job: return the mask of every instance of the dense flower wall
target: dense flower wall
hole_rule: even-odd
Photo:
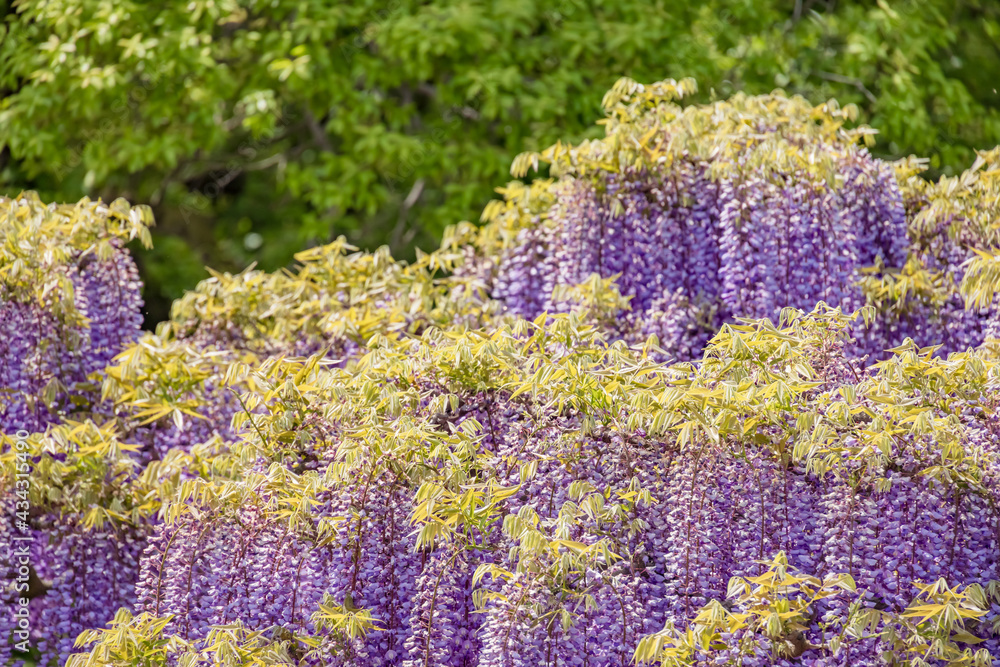
[[[641,85],[624,79],[607,97],[606,139],[517,158],[515,176],[546,163],[550,177],[509,184],[484,213],[485,225],[453,228],[439,250],[406,264],[338,242],[301,253],[294,271],[216,274],[175,304],[171,319],[154,333],[139,333],[141,300],[126,242],[147,237],[148,214],[119,202],[46,207],[30,195],[0,201],[0,284],[3,460],[4,544],[30,537],[31,651],[18,651],[15,587],[5,587],[0,663],[52,665],[355,665],[481,667],[528,665],[1000,665],[1000,448],[990,254],[996,231],[998,154],[988,153],[964,175],[929,185],[917,177],[919,163],[879,163],[863,149],[867,128],[846,129],[852,110],[773,95],[683,108],[690,82]],[[28,431],[30,490],[17,485],[15,431]],[[10,584],[17,582],[13,553],[0,554]]]

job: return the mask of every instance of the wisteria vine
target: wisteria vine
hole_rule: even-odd
[[[141,288],[126,244],[148,240],[149,213],[121,202],[45,206],[31,193],[0,201],[0,428],[4,434],[1,537],[30,537],[30,651],[15,646],[16,564],[6,553],[0,662],[45,665],[322,665],[406,667],[809,665],[1000,665],[1000,431],[994,309],[1000,152],[987,152],[962,176],[927,184],[915,160],[888,165],[867,153],[868,128],[849,128],[854,110],[771,95],[682,107],[692,81],[642,85],[624,79],[605,97],[606,138],[518,157],[512,168],[518,178],[545,162],[549,178],[509,183],[486,209],[483,226],[457,225],[436,251],[407,264],[337,242],[300,253],[294,270],[214,275],[176,302],[169,323],[141,334]],[[14,482],[14,432],[27,430],[32,485],[23,498]],[[12,520],[18,500],[33,507],[23,525]]]

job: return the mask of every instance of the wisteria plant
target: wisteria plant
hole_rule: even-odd
[[[642,85],[625,78],[606,97],[605,139],[520,156],[512,166],[516,178],[547,167],[547,177],[505,185],[478,227],[464,222],[448,231],[439,249],[407,264],[337,242],[302,252],[289,271],[214,274],[179,301],[157,332],[139,332],[141,301],[127,242],[148,238],[148,212],[119,202],[45,206],[29,193],[0,201],[0,380],[5,543],[30,542],[30,646],[16,643],[19,561],[6,552],[0,663],[54,666],[320,665],[418,667],[805,665],[824,666],[1000,665],[1000,363],[994,339],[999,152],[987,152],[962,176],[926,184],[915,159],[891,165],[870,157],[863,144],[873,130],[851,126],[854,110],[775,94],[683,107],[691,80]]]

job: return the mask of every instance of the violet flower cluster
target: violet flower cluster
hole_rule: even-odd
[[[863,148],[835,154],[837,179],[826,179],[804,168],[766,168],[751,162],[756,156],[749,145],[719,177],[711,160],[682,155],[657,171],[636,167],[565,178],[554,187],[557,199],[547,213],[521,229],[501,257],[492,278],[492,296],[505,304],[509,312],[532,320],[540,313],[565,311],[555,288],[582,283],[593,273],[605,278],[616,276],[620,293],[632,299],[619,324],[619,336],[639,341],[654,333],[672,359],[694,360],[721,325],[739,317],[776,319],[785,306],[808,311],[820,301],[849,313],[867,304],[859,283],[862,268],[903,266],[912,252],[928,269],[943,272],[950,297],[944,305],[914,304],[907,309],[883,308],[873,324],[856,327],[853,355],[877,362],[909,336],[920,345],[942,345],[941,353],[977,347],[984,339],[996,318],[968,311],[957,290],[972,249],[941,231],[941,243],[930,249],[910,245],[904,202],[891,165],[872,157]]]
[[[49,291],[40,300],[23,293],[23,287],[0,283],[0,385],[5,391],[19,395],[20,399],[0,403],[0,430],[11,432],[21,429],[37,432],[65,417],[89,413],[99,400],[99,383],[88,383],[88,375],[103,369],[126,346],[138,338],[142,322],[141,283],[132,257],[115,241],[117,248],[112,258],[103,261],[90,256],[70,256],[64,264],[47,268],[45,279],[51,282],[62,280],[71,285],[72,306],[76,313],[70,318],[60,316],[68,304],[59,302],[66,297],[57,291]]]
[[[817,575],[850,573],[866,606],[901,613],[915,598],[914,582],[938,580],[986,584],[1000,578],[1000,525],[995,511],[1000,485],[1000,433],[996,417],[969,413],[967,433],[990,461],[981,487],[994,490],[984,495],[960,486],[944,486],[921,474],[938,456],[931,444],[905,438],[891,454],[882,487],[852,473],[849,461],[841,474],[815,475],[799,465],[781,463],[770,448],[746,443],[739,457],[722,444],[680,451],[643,438],[641,433],[579,436],[577,420],[550,415],[541,419],[530,406],[498,404],[488,397],[470,397],[463,418],[492,424],[484,444],[495,454],[497,482],[521,488],[504,509],[511,515],[530,510],[543,525],[554,524],[572,500],[571,487],[581,485],[612,500],[634,485],[649,489],[656,503],[630,506],[626,520],[578,520],[570,538],[585,545],[608,539],[624,560],[597,564],[559,580],[543,565],[507,581],[486,579],[485,588],[496,593],[481,610],[473,602],[472,572],[485,562],[515,570],[512,542],[498,524],[476,539],[477,548],[456,552],[454,545],[415,551],[415,531],[409,524],[414,491],[387,472],[332,489],[318,516],[340,519],[334,543],[317,547],[247,509],[224,521],[188,520],[160,528],[145,553],[138,610],[173,615],[172,628],[184,637],[202,636],[210,626],[239,620],[253,630],[279,626],[307,633],[310,611],[326,592],[370,611],[380,627],[325,665],[508,667],[534,665],[630,666],[636,641],[670,623],[682,629],[710,599],[724,599],[730,577],[760,575],[758,561],[784,550],[792,566]],[[855,643],[835,657],[826,650],[805,651],[799,660],[772,662],[763,637],[759,658],[741,657],[743,665],[883,665],[878,638]],[[816,613],[832,627],[846,617],[847,597],[822,601]],[[502,461],[538,459],[535,477],[522,482],[517,469]],[[1000,656],[1000,638],[983,625],[978,628],[986,649]],[[819,645],[823,635],[815,624],[804,640]]]
[[[101,379],[99,375],[116,355],[138,338],[142,321],[141,281],[125,243],[134,237],[146,240],[148,212],[140,207],[130,208],[122,199],[109,204],[84,200],[74,205],[44,206],[32,192],[10,199],[0,197],[0,395],[0,432],[9,436],[22,430],[35,435],[63,422],[105,421],[114,416],[114,405],[101,399]],[[6,640],[16,621],[13,614],[21,594],[30,599],[31,643],[41,656],[41,664],[63,664],[73,650],[76,637],[82,630],[102,624],[120,607],[134,604],[138,557],[143,547],[145,529],[123,526],[99,530],[84,530],[79,518],[45,506],[45,501],[58,503],[63,484],[69,494],[73,479],[31,480],[31,485],[51,485],[50,497],[33,501],[28,521],[15,528],[13,507],[31,496],[22,488],[18,494],[11,483],[0,485],[5,510],[0,529],[6,549],[0,555],[0,569],[6,582],[14,579],[13,547],[29,544],[31,585],[26,593],[4,585],[0,623],[0,663],[16,664],[13,648]],[[38,452],[27,461],[34,469],[43,457],[65,457],[65,453]],[[14,541],[14,537],[30,538],[30,542]]]

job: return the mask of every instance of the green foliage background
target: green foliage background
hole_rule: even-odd
[[[727,97],[737,89],[759,94],[779,87],[818,102],[830,97],[860,105],[862,121],[882,130],[874,152],[885,157],[928,155],[931,175],[957,172],[972,161],[972,150],[1000,144],[1000,4],[986,0],[850,1],[776,0],[646,0],[432,0],[428,1],[198,0],[181,3],[149,3],[113,0],[24,0],[0,5],[5,16],[0,32],[0,193],[37,189],[46,200],[72,201],[87,194],[151,204],[158,222],[153,251],[137,252],[147,289],[148,322],[165,319],[170,301],[205,275],[204,265],[232,271],[255,261],[268,270],[285,265],[302,246],[327,242],[342,234],[361,247],[387,244],[404,258],[416,247],[435,247],[445,225],[477,217],[517,153],[604,134],[590,122],[599,113],[602,94],[623,74],[644,81],[691,76],[702,86],[696,101]]]

